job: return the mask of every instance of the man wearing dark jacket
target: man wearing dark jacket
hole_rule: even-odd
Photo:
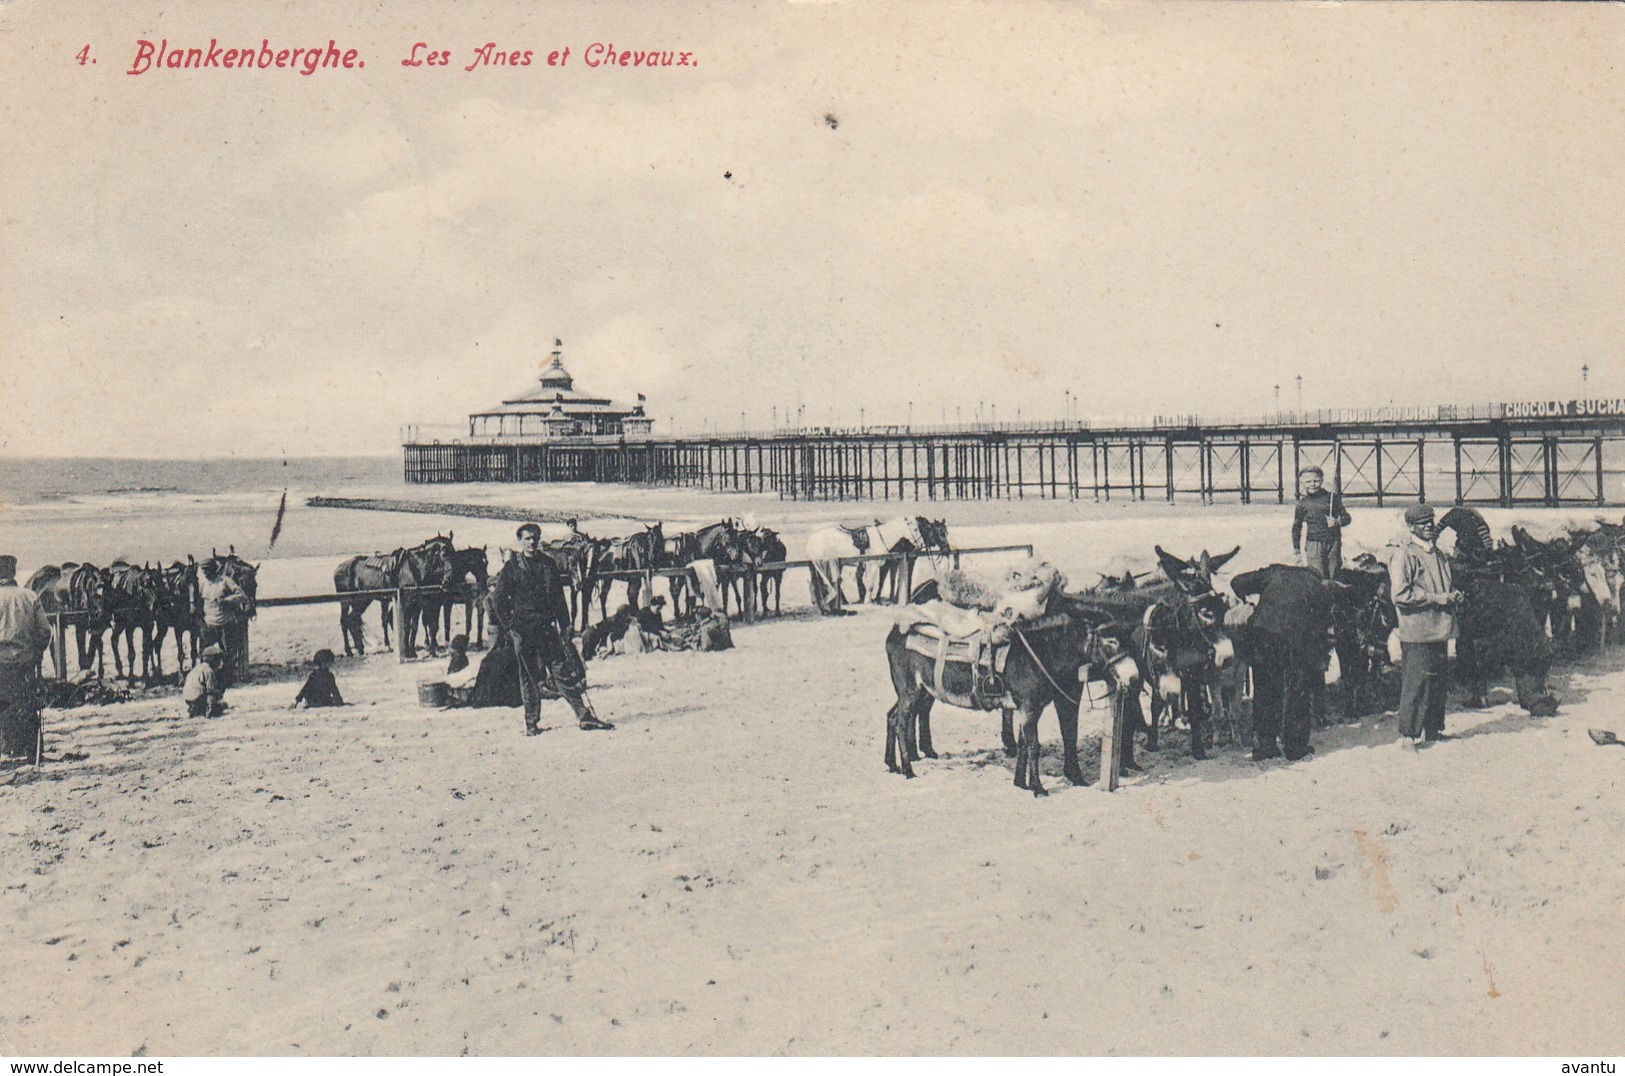
[[[1324,579],[1333,579],[1341,565],[1341,529],[1352,522],[1341,501],[1323,488],[1324,476],[1321,468],[1310,466],[1299,473],[1303,494],[1296,503],[1291,533],[1294,556],[1298,563],[1313,569]]]
[[[540,527],[529,522],[518,529],[519,552],[507,561],[498,576],[492,601],[494,616],[507,632],[518,665],[527,735],[538,735],[543,682],[548,680],[573,708],[581,730],[609,730],[615,726],[598,718],[585,696],[585,670],[580,657],[569,640],[571,621],[555,562],[540,551]]]
[[[1257,597],[1256,609],[1244,627],[1237,630],[1238,652],[1251,662],[1254,686],[1255,762],[1282,756],[1294,762],[1313,753],[1309,740],[1313,714],[1324,695],[1324,671],[1327,665],[1334,599],[1316,571],[1305,567],[1274,565],[1235,577],[1231,588],[1242,600]]]

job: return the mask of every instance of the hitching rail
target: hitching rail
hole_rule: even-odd
[[[395,635],[399,638],[405,625],[403,596],[410,592],[443,590],[435,585],[299,595],[260,597],[255,600],[256,609],[281,608],[339,603],[359,599],[393,601]],[[952,549],[947,553],[887,553],[838,558],[840,566],[876,562],[894,562],[901,568],[905,594],[911,590],[913,564],[918,560],[951,557],[955,568],[960,567],[963,556],[1010,552],[1034,553],[1030,543]],[[737,578],[747,581],[745,609],[741,610],[746,622],[754,623],[759,615],[756,605],[758,577],[764,573],[801,569],[811,570],[814,562],[803,559],[760,564],[743,571],[719,566],[718,577],[726,604],[727,584]],[[46,614],[52,625],[57,679],[66,680],[65,636],[67,626],[80,620],[84,615],[74,610]],[[594,578],[620,580],[643,579],[646,587],[652,587],[653,577],[693,577],[688,567],[669,568],[601,572]],[[407,660],[397,644],[397,663],[405,664]]]

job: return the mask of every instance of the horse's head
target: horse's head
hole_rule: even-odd
[[[474,586],[482,592],[489,578],[487,551],[485,547],[471,547],[455,551],[452,561],[454,581],[465,582],[472,578]]]
[[[418,555],[422,578],[427,582],[444,586],[450,584],[454,580],[456,551],[451,535],[442,536],[438,534],[412,551]]]
[[[70,579],[70,591],[75,607],[81,609],[94,620],[106,614],[110,603],[111,571],[87,563],[78,567]]]
[[[915,519],[916,531],[919,537],[919,547],[922,551],[941,554],[946,554],[952,551],[949,541],[948,530],[945,519],[931,519],[921,516]]]
[[[655,567],[664,543],[663,523],[658,521],[651,524],[644,524],[644,529],[641,534],[634,536],[636,540],[632,544],[639,562],[636,567]]]

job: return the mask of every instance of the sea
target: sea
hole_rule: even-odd
[[[322,490],[401,483],[402,465],[398,454],[387,456],[246,459],[0,458],[0,500],[10,507],[54,502],[98,501],[104,498],[159,494],[255,494],[291,489]]]

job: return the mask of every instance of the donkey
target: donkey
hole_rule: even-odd
[[[894,625],[884,643],[896,700],[887,713],[887,734],[884,759],[889,771],[914,778],[913,760],[936,757],[930,737],[930,711],[935,700],[966,709],[1003,708],[1007,754],[1015,755],[1014,784],[1038,797],[1048,795],[1040,777],[1038,725],[1043,712],[1053,704],[1061,731],[1064,775],[1070,783],[1081,786],[1089,783],[1079,762],[1077,745],[1079,670],[1102,652],[1096,619],[1074,604],[1062,600],[1056,603],[1062,612],[1034,626],[1011,626],[1013,639],[1001,678],[1002,697],[990,700],[976,683],[978,670],[966,662],[944,662],[939,680],[936,659],[909,649],[905,634]],[[1010,742],[1014,711],[1022,717],[1012,753]]]

